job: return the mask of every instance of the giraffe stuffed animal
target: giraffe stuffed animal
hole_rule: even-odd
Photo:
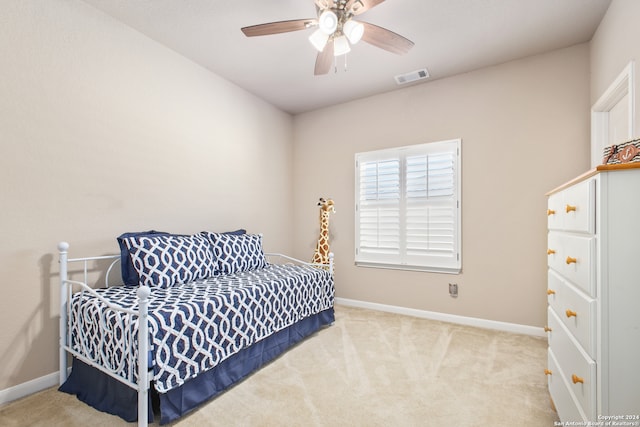
[[[330,260],[329,255],[330,251],[329,238],[329,219],[330,213],[335,213],[334,201],[331,199],[320,198],[318,204],[320,208],[320,233],[312,261],[314,263],[325,264],[329,264]]]

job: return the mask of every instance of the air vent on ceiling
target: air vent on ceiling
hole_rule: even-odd
[[[395,76],[395,79],[398,85],[410,83],[419,80],[425,79],[429,77],[429,73],[427,69],[423,67],[423,69],[418,70],[404,74]]]

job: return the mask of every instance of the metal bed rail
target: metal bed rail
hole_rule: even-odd
[[[99,295],[88,284],[89,263],[99,260],[113,260],[107,271],[105,279],[108,287],[110,273],[114,265],[119,261],[120,255],[114,255],[80,258],[68,258],[69,243],[63,242],[58,244],[60,267],[60,288],[59,379],[60,386],[67,380],[68,368],[67,353],[71,354],[86,363],[98,369],[134,389],[138,391],[138,426],[143,427],[148,426],[148,400],[150,381],[150,377],[148,369],[149,331],[148,320],[148,308],[151,291],[147,286],[142,286],[137,290],[138,304],[138,310],[127,309],[111,303]],[[131,351],[127,352],[129,365],[129,373],[127,378],[117,375],[115,371],[91,358],[88,352],[80,352],[71,347],[71,324],[74,320],[72,316],[70,303],[74,285],[84,292],[88,292],[105,304],[112,310],[120,311],[137,317],[138,337],[137,359],[135,361],[132,356],[135,352],[133,337],[130,337]],[[83,263],[83,281],[68,280],[69,263]],[[136,383],[133,368],[134,364],[137,368],[138,378]]]
[[[265,257],[272,258],[277,257],[296,263],[320,268],[327,269],[332,276],[334,273],[334,255],[332,251],[329,255],[329,262],[328,264],[308,262],[295,258],[279,253],[265,253]]]

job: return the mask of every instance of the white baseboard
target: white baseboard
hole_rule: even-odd
[[[59,376],[58,371],[50,374],[34,379],[0,391],[0,405],[2,405],[21,398],[46,389],[52,387],[57,386],[59,382]]]
[[[482,328],[541,337],[547,336],[543,328],[477,318],[468,317],[451,314],[420,310],[402,307],[369,302],[336,297],[335,302],[342,305],[388,312],[422,318],[465,325]]]

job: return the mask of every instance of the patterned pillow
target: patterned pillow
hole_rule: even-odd
[[[262,236],[253,234],[244,234],[240,235],[206,232],[201,233],[209,238],[213,247],[213,253],[216,264],[216,270],[222,274],[230,274],[263,268],[267,265],[262,245]]]
[[[171,235],[152,235],[127,237],[123,239],[125,244],[128,249],[132,263],[139,276],[139,284],[154,287],[168,288],[177,283],[186,283],[196,280],[213,276],[215,267],[212,249],[210,241],[200,234],[191,236]]]
[[[129,250],[125,242],[125,239],[131,237],[137,237],[153,235],[169,235],[170,233],[156,231],[154,230],[148,230],[150,231],[134,232],[130,232],[124,233],[116,238],[120,248],[121,258],[121,270],[123,283],[128,286],[138,286],[139,282],[139,276],[131,260]]]

